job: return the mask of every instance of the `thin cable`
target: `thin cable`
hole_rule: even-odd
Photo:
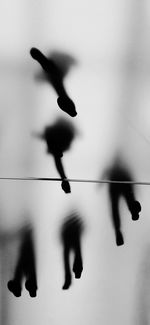
[[[65,180],[69,182],[89,183],[106,184],[112,183],[117,184],[125,184],[142,185],[150,185],[150,182],[140,181],[127,181],[109,180],[101,180],[83,179],[69,179],[65,178],[65,179],[58,178],[54,178],[38,177],[0,177],[0,180],[20,181],[48,181],[52,182],[54,181],[59,182]]]

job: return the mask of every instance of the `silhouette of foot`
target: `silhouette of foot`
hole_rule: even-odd
[[[20,284],[16,281],[14,280],[10,280],[9,282],[8,280],[7,286],[10,292],[11,291],[14,295],[14,296],[19,297],[21,296],[21,288]]]
[[[61,186],[65,193],[71,193],[71,190],[69,182],[65,180],[63,180]]]
[[[81,276],[82,270],[83,272],[83,267],[81,262],[79,261],[75,261],[75,262],[73,266],[73,271],[75,275],[75,278],[79,279]]]
[[[71,117],[75,117],[77,114],[74,103],[73,102],[68,96],[62,96],[58,97],[57,101],[58,105],[64,112],[68,113]]]
[[[36,292],[37,288],[36,284],[32,281],[31,280],[27,280],[25,283],[25,287],[29,293],[31,297],[36,297]]]
[[[141,206],[139,202],[138,201],[134,201],[133,203],[132,212],[131,211],[132,215],[132,220],[136,221],[137,220],[139,219],[139,213],[141,210]]]
[[[63,285],[62,289],[65,290],[69,289],[69,288],[71,284],[71,277],[68,277],[65,281],[64,285]]]
[[[118,231],[116,235],[116,245],[119,246],[124,245],[124,241],[122,233],[119,231]]]

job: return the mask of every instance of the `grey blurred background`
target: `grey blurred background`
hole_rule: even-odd
[[[150,90],[150,43],[149,39],[150,17],[150,5],[148,0],[88,0],[73,1],[65,0],[1,0],[0,9],[0,33],[1,45],[0,68],[1,89],[0,94],[0,177],[23,177],[31,176],[44,177],[58,177],[53,158],[46,154],[46,145],[32,136],[32,132],[39,132],[59,117],[63,117],[72,122],[78,130],[78,134],[69,151],[65,153],[63,160],[68,178],[101,179],[104,171],[111,163],[118,152],[131,171],[137,181],[150,181],[150,122],[149,118]],[[72,193],[67,195],[61,190],[60,182],[22,182],[0,181],[0,291],[1,325],[61,324],[114,325],[150,324],[149,306],[150,302],[150,235],[149,204],[150,186],[135,186],[136,198],[141,202],[142,210],[139,221],[133,222],[123,200],[120,203],[121,216],[125,245],[120,247],[116,246],[111,220],[107,185],[98,186],[94,184],[71,183]],[[46,56],[53,51],[61,51],[73,56],[77,62],[66,76],[65,85],[70,96],[75,102],[78,115],[72,119],[60,110],[57,105],[55,92],[48,83],[38,81],[36,77],[41,67],[32,59],[29,53],[32,46],[39,48]],[[70,210],[78,208],[86,225],[86,229],[82,245],[84,268],[81,280],[75,280],[68,291],[62,291],[63,276],[62,249],[59,238],[59,229],[63,220]],[[38,293],[35,299],[30,298],[27,291],[23,290],[21,298],[16,298],[7,290],[7,282],[12,276],[17,258],[19,231],[28,221],[34,227],[37,263]]]

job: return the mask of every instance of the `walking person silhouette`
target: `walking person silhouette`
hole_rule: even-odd
[[[35,297],[36,296],[37,286],[36,271],[35,264],[35,257],[33,244],[32,231],[30,228],[26,228],[26,229],[23,235],[23,239],[21,245],[19,256],[15,271],[13,280],[8,281],[7,287],[16,297],[20,297],[21,295],[23,278],[25,277],[26,281],[25,282],[25,286],[29,293],[31,297]]]
[[[60,65],[61,58],[61,54],[57,55],[59,54],[54,55],[49,58],[46,57],[41,51],[36,48],[31,48],[30,53],[33,59],[34,59],[40,64],[43,69],[46,76],[47,81],[52,85],[56,92],[58,96],[57,102],[60,109],[67,113],[68,114],[72,117],[75,117],[77,114],[75,107],[75,105],[71,99],[69,97],[64,86],[64,78],[68,70],[66,62],[67,60],[67,54],[66,56],[62,55],[62,64],[64,59],[65,63]],[[68,56],[68,67],[69,65],[69,61],[71,61],[71,57]],[[72,58],[72,64],[74,60]]]
[[[141,210],[141,206],[139,202],[135,199],[134,189],[133,188],[133,184],[115,183],[109,183],[109,196],[111,205],[112,217],[113,224],[115,232],[116,242],[117,246],[123,245],[124,244],[124,240],[121,228],[121,223],[119,209],[119,200],[122,196],[126,202],[128,208],[134,221],[139,219],[139,213]],[[122,182],[127,181],[131,181],[133,180],[127,168],[121,163],[120,159],[117,158],[111,168],[107,171],[106,172],[108,179],[112,181],[118,181]]]
[[[81,237],[83,229],[83,224],[81,219],[78,215],[77,213],[72,213],[65,219],[63,224],[61,228],[61,238],[63,246],[63,257],[64,263],[65,277],[65,281],[62,289],[69,289],[70,285],[71,285],[72,279],[70,261],[70,254],[73,250],[74,258],[72,270],[74,272],[76,280],[77,279],[79,279],[83,270],[83,266],[81,250]]]

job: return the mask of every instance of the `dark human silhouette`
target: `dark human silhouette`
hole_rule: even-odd
[[[122,196],[125,200],[132,217],[132,220],[138,220],[139,218],[139,212],[141,211],[141,207],[140,202],[136,201],[134,192],[133,188],[133,184],[113,183],[109,183],[109,193],[111,206],[112,214],[112,219],[115,232],[117,246],[123,245],[124,244],[124,240],[123,235],[121,229],[121,225],[119,209],[119,200]],[[108,175],[109,180],[114,181],[133,181],[133,180],[128,169],[124,166],[118,158],[115,162],[112,166],[107,172],[107,177]]]
[[[74,255],[74,260],[72,270],[74,272],[76,280],[77,279],[79,279],[83,270],[82,256],[81,253],[81,236],[83,229],[83,225],[82,221],[75,212],[65,219],[65,220],[62,226],[61,231],[61,238],[63,246],[63,257],[64,263],[65,277],[65,281],[62,289],[69,289],[70,285],[71,285],[72,279],[70,261],[70,252],[73,251]]]
[[[71,191],[70,185],[65,174],[62,162],[63,153],[68,150],[69,150],[71,143],[74,137],[75,131],[74,126],[69,122],[64,119],[61,118],[56,121],[53,125],[49,126],[46,127],[42,135],[37,136],[46,141],[47,147],[47,152],[53,155],[56,167],[59,174],[62,179],[62,182],[61,186],[65,193],[70,193]]]
[[[14,278],[8,282],[7,286],[10,291],[15,295],[13,296],[20,297],[21,295],[23,278],[25,278],[25,287],[29,293],[31,297],[36,297],[37,285],[36,273],[35,264],[35,257],[33,243],[32,234],[32,230],[28,228],[28,229],[25,230],[22,241],[18,260],[16,268],[14,274]]]
[[[70,116],[75,117],[77,114],[75,107],[75,105],[71,99],[69,97],[65,89],[63,81],[65,76],[69,69],[69,67],[74,60],[70,57],[66,55],[62,55],[57,53],[53,53],[50,58],[47,58],[41,51],[36,48],[31,48],[30,53],[33,59],[34,59],[40,64],[43,69],[45,74],[46,74],[46,80],[52,85],[56,92],[58,96],[57,102],[59,106],[62,110],[70,115]]]

